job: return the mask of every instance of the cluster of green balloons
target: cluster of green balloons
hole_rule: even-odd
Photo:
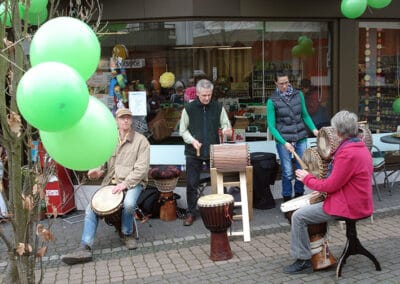
[[[298,44],[293,47],[291,51],[293,56],[311,56],[315,54],[315,50],[313,47],[313,41],[307,36],[303,35],[298,38]]]
[[[379,9],[388,6],[391,2],[393,0],[342,0],[341,5],[341,11],[344,16],[351,19],[357,18],[363,14],[368,6]]]
[[[32,25],[39,25],[46,21],[48,16],[48,12],[47,8],[48,0],[31,0],[27,16],[27,22]],[[12,1],[7,0],[0,4],[0,20],[6,24],[4,25],[11,28],[12,22],[12,18],[11,3]],[[19,15],[21,19],[25,19],[26,3],[19,1],[18,4]]]
[[[32,68],[27,71],[21,79],[17,87],[17,105],[22,115],[28,123],[40,130],[40,136],[46,150],[54,160],[65,167],[76,170],[85,170],[97,167],[105,162],[112,154],[115,149],[118,139],[118,131],[111,111],[99,100],[90,96],[86,82],[89,77],[95,72],[100,59],[100,44],[94,31],[82,21],[69,17],[60,17],[51,20],[42,25],[37,31],[32,40],[30,50],[30,59]]]

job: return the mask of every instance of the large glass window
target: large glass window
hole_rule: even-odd
[[[126,58],[122,58],[129,84],[134,81],[133,89],[142,86],[149,87],[152,80],[158,80],[165,71],[174,73],[176,80],[182,81],[187,88],[194,80],[205,77],[213,81],[215,85],[215,97],[224,102],[231,116],[244,114],[248,105],[257,105],[264,106],[267,98],[275,88],[274,75],[277,70],[286,69],[290,71],[290,80],[295,88],[304,88],[308,109],[318,127],[328,124],[332,98],[330,82],[331,70],[330,61],[331,41],[327,22],[279,22],[257,21],[180,21],[176,22],[135,23],[110,24],[107,32],[101,35],[102,55],[102,73],[110,72],[110,60],[115,54],[116,46],[125,46],[127,50]],[[164,102],[169,102],[169,96],[174,92],[173,88],[167,88],[160,93],[164,96]],[[266,132],[265,123],[255,124],[253,130]],[[266,114],[262,110],[258,114]],[[259,121],[265,121],[263,116]],[[107,92],[109,88],[103,88]]]
[[[359,49],[359,92],[360,96],[359,113],[361,119],[367,120],[372,131],[377,133],[382,132],[395,132],[400,122],[400,116],[393,109],[393,102],[400,97],[400,71],[399,67],[400,63],[400,23],[380,22],[361,22],[359,25],[359,40],[360,44]]]

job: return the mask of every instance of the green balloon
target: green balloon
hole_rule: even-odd
[[[298,44],[301,44],[302,41],[308,37],[304,35],[302,35],[298,37]]]
[[[307,56],[311,56],[315,54],[315,49],[312,47],[307,47],[309,48],[305,48],[303,51],[303,55]]]
[[[393,103],[392,107],[394,112],[396,113],[400,113],[400,98],[398,98],[394,100]]]
[[[12,24],[11,19],[10,4],[8,4],[8,12],[6,13],[5,9],[5,5],[6,4],[2,3],[0,5],[0,19],[1,23],[4,23],[6,27],[11,27]]]
[[[28,22],[29,24],[38,26],[39,25],[46,21],[47,17],[48,17],[48,13],[47,9],[45,9],[38,13],[31,13],[31,11],[29,11],[28,16]]]
[[[30,0],[30,4],[29,11],[30,13],[37,14],[44,10],[44,9],[48,10],[47,9],[48,0]],[[26,7],[25,4],[20,1],[19,3],[25,7]],[[25,1],[26,3],[26,0]]]
[[[309,37],[305,36],[301,39],[301,40],[299,44],[305,49],[311,49],[313,45],[313,42]]]
[[[383,8],[389,5],[390,4],[392,0],[367,0],[368,7],[369,6],[373,8],[377,8],[378,9]]]
[[[82,171],[98,167],[108,160],[113,153],[116,147],[118,139],[118,132],[115,120],[110,110],[99,100],[91,96],[89,100],[89,105],[83,117],[77,124],[70,128],[63,131],[55,132],[50,132],[40,131],[40,136],[44,146],[49,155],[58,163],[69,169]]]
[[[39,28],[32,39],[30,50],[30,59],[32,66],[36,65],[43,62],[54,61],[66,64],[78,71],[85,80],[89,79],[95,71],[100,60],[100,43],[94,31],[85,23],[77,19],[70,17],[58,17],[48,21]]]
[[[67,65],[56,62],[46,62],[35,66],[28,70],[21,79],[17,87],[17,105],[23,117],[33,126],[41,130],[50,131],[59,131],[70,127],[79,121],[85,113],[89,99],[89,92],[85,80],[72,68]]]
[[[303,53],[303,47],[301,45],[297,45],[293,47],[291,51],[292,55],[295,56],[301,56]]]
[[[344,16],[348,18],[353,19],[358,17],[362,15],[365,11],[367,7],[367,0],[342,0],[341,7],[341,11]]]

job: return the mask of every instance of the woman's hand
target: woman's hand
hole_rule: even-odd
[[[303,182],[304,178],[310,173],[307,171],[302,169],[298,169],[295,171],[296,177],[299,181]]]
[[[289,151],[291,153],[295,150],[292,144],[288,142],[287,141],[284,145],[287,151]]]

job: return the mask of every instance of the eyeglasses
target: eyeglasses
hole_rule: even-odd
[[[289,84],[289,81],[285,81],[287,82],[277,82],[276,84],[280,86],[284,86]]]

